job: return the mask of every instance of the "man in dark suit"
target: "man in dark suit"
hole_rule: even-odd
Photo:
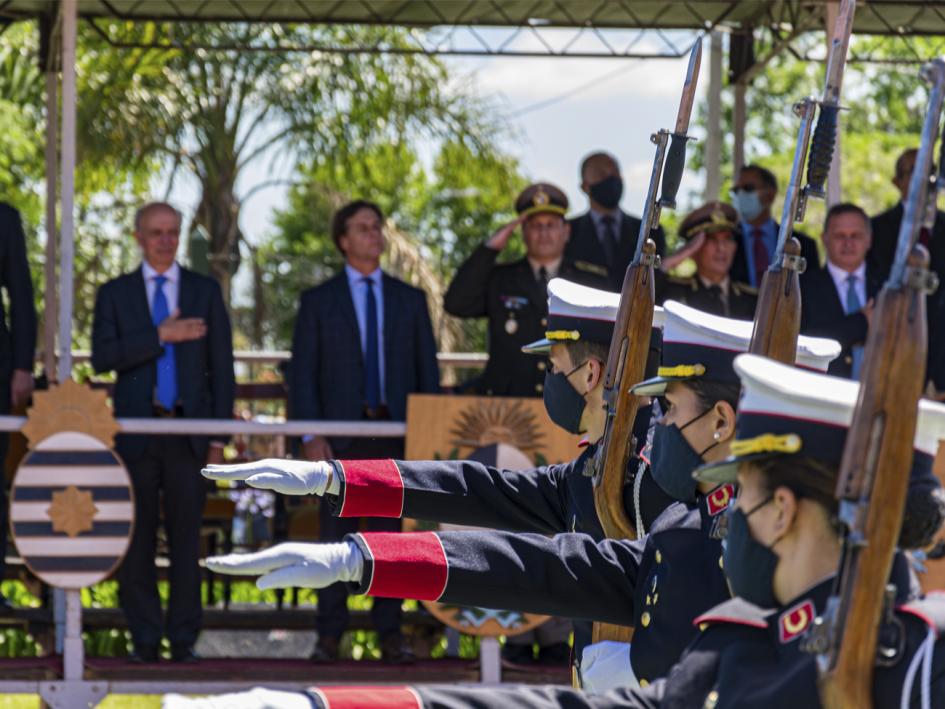
[[[871,242],[870,221],[866,214],[859,206],[847,202],[832,206],[826,215],[822,239],[827,253],[826,268],[801,275],[802,320],[800,329],[803,334],[831,338],[839,341],[842,347],[841,355],[831,363],[827,373],[837,376],[858,379],[862,363],[863,351],[874,306],[874,298],[882,284],[870,270],[866,257]]]
[[[0,202],[0,285],[5,289],[9,308],[9,324],[0,299],[0,411],[1,415],[9,414],[11,410],[25,404],[31,395],[33,387],[32,375],[37,331],[37,321],[29,266],[26,254],[25,236],[19,213],[9,205]],[[2,474],[2,464],[6,457],[9,435],[0,432],[0,582],[4,577],[7,540],[7,513],[6,484]],[[0,595],[0,614],[9,613],[12,609],[7,599]]]
[[[304,420],[405,420],[408,394],[438,392],[439,374],[436,358],[436,346],[424,293],[381,271],[380,260],[386,246],[382,212],[376,204],[360,199],[341,208],[333,217],[332,236],[347,263],[340,274],[302,294],[295,328],[289,372],[290,412],[293,418]],[[303,437],[303,455],[310,460],[325,460],[340,457],[367,459],[404,457],[403,439],[337,438]],[[337,659],[340,640],[348,624],[347,591],[343,584],[336,584],[319,592],[317,626],[319,638],[312,660],[329,661]],[[401,634],[401,601],[394,599],[375,599],[371,616],[379,635],[383,658],[391,662],[408,662],[414,659]],[[320,514],[322,540],[338,540],[359,528],[359,518],[336,518],[325,505]],[[369,519],[368,526],[377,531],[400,531],[398,519]]]
[[[898,204],[871,218],[873,241],[866,259],[870,269],[883,283],[887,279],[892,266],[904,210],[903,202],[906,198],[917,154],[917,149],[908,149],[898,157],[892,181],[899,191],[901,198]],[[932,293],[927,301],[929,343],[928,362],[928,378],[940,392],[945,390],[945,322],[941,292],[945,286],[941,285],[938,293]],[[945,284],[945,213],[937,209],[934,224],[931,230],[923,226],[920,230],[918,240],[930,250],[930,270],[937,274],[941,283]]]
[[[635,252],[641,224],[640,219],[624,212],[618,206],[623,193],[623,183],[618,162],[614,156],[605,152],[596,152],[587,156],[581,163],[581,189],[588,196],[590,205],[589,211],[570,220],[571,234],[564,256],[567,260],[583,270],[595,270],[607,275],[610,282],[609,290],[617,291],[621,289],[626,270]],[[658,254],[663,255],[665,251],[665,234],[660,226],[649,235],[655,241]]]
[[[580,268],[564,257],[570,227],[565,219],[568,203],[566,195],[557,186],[538,182],[526,188],[518,197],[514,206],[520,217],[501,228],[473,252],[459,268],[445,295],[445,311],[454,316],[464,318],[488,317],[489,359],[483,374],[467,384],[470,390],[481,395],[512,396],[541,396],[545,377],[546,360],[523,353],[521,347],[544,337],[547,323],[547,284],[552,278],[560,277],[592,287],[607,289],[609,281],[597,268],[586,265]],[[510,263],[498,264],[496,260],[520,225],[527,255]]]
[[[731,191],[734,206],[741,218],[741,233],[730,276],[736,281],[743,282],[753,287],[758,288],[774,254],[780,227],[772,216],[771,209],[777,193],[777,180],[773,173],[760,165],[751,164],[741,167]],[[807,260],[806,270],[811,273],[820,269],[820,258],[815,240],[795,230],[793,234],[801,243],[801,255]]]
[[[736,319],[753,320],[757,301],[757,289],[732,279],[730,274],[740,232],[737,213],[731,205],[719,202],[710,202],[698,208],[685,217],[679,228],[679,234],[685,245],[664,260],[655,273],[656,301],[661,304],[667,300],[675,300],[707,313]],[[691,256],[697,269],[693,275],[686,277],[667,275],[678,265]]]
[[[213,280],[181,267],[176,261],[182,215],[166,203],[156,202],[140,207],[135,218],[135,236],[142,250],[142,266],[103,285],[97,295],[92,332],[92,362],[96,373],[118,372],[113,396],[115,415],[121,417],[204,418],[232,419],[235,388],[231,328],[219,285]],[[118,575],[121,602],[134,643],[137,661],[156,662],[162,634],[162,619],[155,564],[156,539],[161,495],[170,558],[170,596],[165,626],[173,661],[196,662],[193,647],[200,632],[202,612],[199,560],[199,534],[206,489],[199,470],[208,462],[222,462],[225,437],[157,436],[119,436],[115,447],[129,468],[135,495],[135,525],[130,547]]]

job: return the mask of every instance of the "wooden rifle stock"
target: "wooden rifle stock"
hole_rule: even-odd
[[[858,402],[843,453],[836,496],[840,501],[868,502],[859,525],[845,519],[852,531],[842,568],[835,631],[840,645],[832,665],[821,675],[820,690],[825,709],[868,709],[873,706],[872,687],[879,628],[884,608],[885,589],[902,523],[913,452],[918,403],[922,391],[927,347],[925,287],[915,274],[928,267],[928,253],[919,245],[910,253],[909,266],[913,276],[896,289],[887,286],[879,295],[869,331]]]
[[[636,443],[632,431],[639,405],[638,398],[629,391],[632,385],[643,380],[650,343],[655,300],[653,267],[657,257],[655,243],[647,238],[640,259],[629,266],[626,272],[606,369],[603,395],[607,413],[603,442],[597,453],[593,483],[595,506],[605,535],[610,538],[636,539],[636,526],[626,513],[623,492],[628,464]],[[596,643],[605,640],[629,642],[634,631],[631,627],[594,623],[592,640]]]
[[[801,299],[799,276],[803,270],[804,262],[800,256],[801,248],[798,239],[792,236],[785,244],[783,262],[777,270],[768,269],[763,278],[759,291],[749,352],[770,358],[788,365],[794,365],[801,318]]]

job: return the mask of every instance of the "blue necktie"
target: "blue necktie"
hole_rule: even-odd
[[[846,277],[847,287],[845,308],[847,316],[848,315],[858,312],[862,309],[862,304],[856,290],[857,277],[851,274]],[[864,347],[860,345],[855,345],[852,349],[852,379],[859,380],[864,354]]]
[[[173,344],[165,343],[163,355],[157,361],[157,377],[156,394],[158,403],[168,410],[174,410],[177,400],[176,362]],[[163,286],[167,279],[164,275],[154,276],[155,289],[151,310],[153,323],[157,328],[170,314],[167,299],[163,290]]]
[[[373,282],[370,278],[366,277],[361,280],[365,284],[366,312],[365,379],[365,401],[368,409],[377,409],[381,402],[379,355],[377,304],[373,289]]]

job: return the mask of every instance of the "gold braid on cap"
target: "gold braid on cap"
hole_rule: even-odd
[[[733,441],[730,445],[730,451],[733,456],[738,457],[761,453],[783,453],[790,454],[797,453],[802,448],[802,440],[799,435],[791,433],[782,435],[770,434],[763,434],[753,438]]]
[[[692,365],[679,365],[671,367],[659,367],[657,373],[657,377],[696,377],[704,375],[706,370],[705,366],[701,364],[694,364]]]
[[[703,219],[699,221],[685,230],[683,237],[687,239],[702,231],[709,233],[720,231],[731,230],[737,227],[736,223],[729,220],[724,211],[721,207],[720,203],[716,202],[713,209],[707,219]]]
[[[568,330],[558,330],[554,331],[547,331],[545,334],[545,338],[549,340],[571,340],[576,341],[580,339],[580,332],[576,330],[566,331]]]

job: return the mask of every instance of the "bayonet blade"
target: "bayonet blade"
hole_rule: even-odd
[[[702,55],[702,41],[700,37],[694,44],[690,53],[687,73],[680,101],[674,133],[678,135],[685,135],[688,130],[697,87]]]

